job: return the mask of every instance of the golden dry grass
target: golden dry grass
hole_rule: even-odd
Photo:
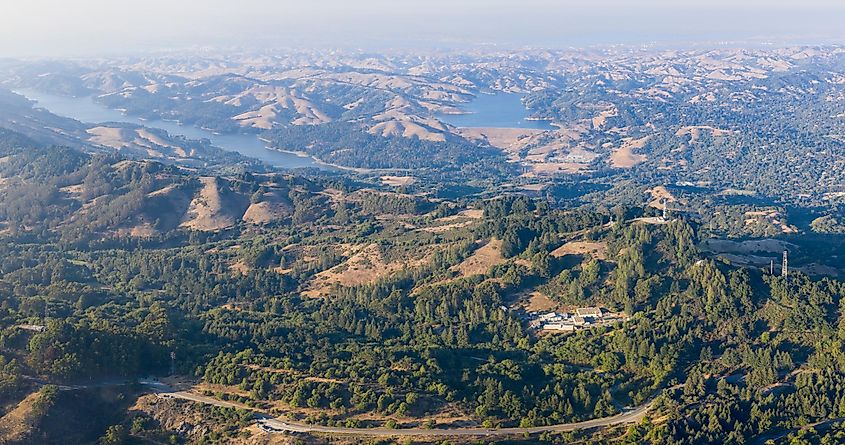
[[[234,272],[240,274],[244,276],[248,275],[250,271],[250,267],[242,261],[237,261],[229,266],[229,269]]]
[[[381,176],[380,179],[383,185],[396,187],[413,185],[416,181],[416,178],[411,176],[392,176],[388,175],[386,176]]]
[[[606,260],[607,246],[604,242],[578,241],[571,241],[573,242],[568,242],[551,252],[551,255],[555,257],[561,257],[567,255],[587,255],[600,260]]]
[[[35,413],[35,406],[40,394],[36,391],[30,394],[20,402],[15,408],[10,411],[0,419],[0,437],[4,443],[16,443],[26,439],[31,432],[33,425]]]
[[[565,163],[545,162],[541,163],[530,164],[532,175],[525,175],[528,176],[545,175],[549,174],[564,173],[577,173],[587,169],[587,165],[580,163],[571,163],[563,162]]]
[[[558,310],[560,304],[552,300],[546,295],[538,291],[532,291],[532,292],[519,299],[517,304],[524,308],[527,312],[548,312]]]
[[[407,138],[416,137],[422,140],[437,142],[441,142],[446,141],[445,134],[435,131],[425,126],[409,120],[387,120],[374,125],[367,131],[371,134],[385,136],[399,136]]]
[[[408,268],[420,266],[428,259],[428,250],[420,250],[416,256],[396,261],[386,262],[378,245],[374,243],[367,245],[354,247],[352,255],[344,262],[330,269],[318,273],[304,288],[302,295],[308,297],[319,297],[327,294],[331,287],[337,284],[344,286],[354,286],[372,283],[397,271]]]
[[[194,197],[184,218],[181,226],[195,230],[212,231],[230,227],[239,221],[248,206],[247,198],[238,196],[230,196],[231,199],[225,199],[220,189],[217,178],[211,177],[200,178],[202,186],[198,194]]]
[[[610,160],[611,165],[616,168],[629,168],[643,162],[647,159],[647,156],[642,154],[635,154],[633,150],[643,148],[650,138],[650,136],[646,136],[640,139],[626,138],[624,139],[622,145],[612,153]]]
[[[604,126],[608,118],[618,116],[618,110],[614,107],[602,111],[590,120],[594,129],[599,129]]]
[[[476,140],[485,141],[494,147],[510,152],[520,150],[533,140],[534,136],[544,133],[544,130],[511,128],[461,128],[457,130],[460,135],[470,139]]]
[[[689,136],[689,143],[694,144],[701,138],[702,134],[707,133],[714,137],[721,137],[734,133],[731,131],[717,128],[710,126],[685,126],[676,131],[675,135],[679,137],[685,136]]]
[[[663,209],[665,205],[664,202],[677,202],[677,200],[668,190],[665,186],[657,186],[646,191],[646,192],[650,194],[652,199],[649,201],[648,205],[654,208]]]
[[[443,233],[452,230],[469,226],[475,223],[480,219],[483,218],[483,210],[477,209],[468,209],[460,212],[458,214],[436,219],[428,226],[421,228],[417,230],[433,233]]]
[[[127,141],[127,130],[119,128],[103,127],[95,127],[87,130],[87,133],[92,135],[88,140],[93,143],[104,146],[117,149],[118,149],[132,145]]]
[[[286,218],[293,213],[293,207],[286,197],[277,192],[268,192],[263,195],[260,202],[250,204],[243,215],[243,220],[250,223],[257,224],[264,224]]]
[[[472,255],[467,258],[461,263],[451,268],[451,270],[456,271],[463,277],[482,274],[486,274],[491,267],[498,264],[504,263],[505,259],[501,254],[502,241],[497,239],[491,239],[474,251]]]

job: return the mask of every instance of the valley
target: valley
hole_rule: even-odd
[[[362,443],[367,440],[472,443],[479,438],[512,443],[689,445],[769,440],[785,445],[811,424],[828,425],[836,435],[845,405],[845,256],[845,148],[839,135],[845,132],[845,53],[840,46],[716,46],[678,49],[645,46],[515,50],[492,47],[424,52],[332,50],[166,52],[117,57],[0,61],[0,436],[4,443],[62,443],[67,432],[55,419],[68,418],[78,443],[175,443],[179,444]],[[101,381],[126,382],[118,388],[94,386]],[[788,274],[779,267],[786,251]]]

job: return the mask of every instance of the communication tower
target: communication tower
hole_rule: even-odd
[[[787,278],[788,276],[788,251],[784,250],[783,254],[782,273],[782,277]]]

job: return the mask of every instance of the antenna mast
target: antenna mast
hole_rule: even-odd
[[[782,273],[782,277],[787,278],[788,276],[788,251],[784,250],[783,254]]]

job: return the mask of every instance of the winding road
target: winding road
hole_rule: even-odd
[[[492,428],[451,428],[447,429],[425,428],[392,429],[384,428],[354,428],[314,425],[274,418],[268,414],[257,412],[256,416],[259,428],[268,433],[284,433],[282,432],[350,435],[372,437],[484,437],[535,434],[546,432],[562,432],[611,426],[638,422],[643,419],[654,403],[655,397],[648,402],[622,414],[579,422],[534,427]],[[174,398],[223,407],[255,410],[254,409],[237,403],[220,400],[188,391],[178,391],[156,380],[145,380],[140,382],[151,388],[160,398]]]

